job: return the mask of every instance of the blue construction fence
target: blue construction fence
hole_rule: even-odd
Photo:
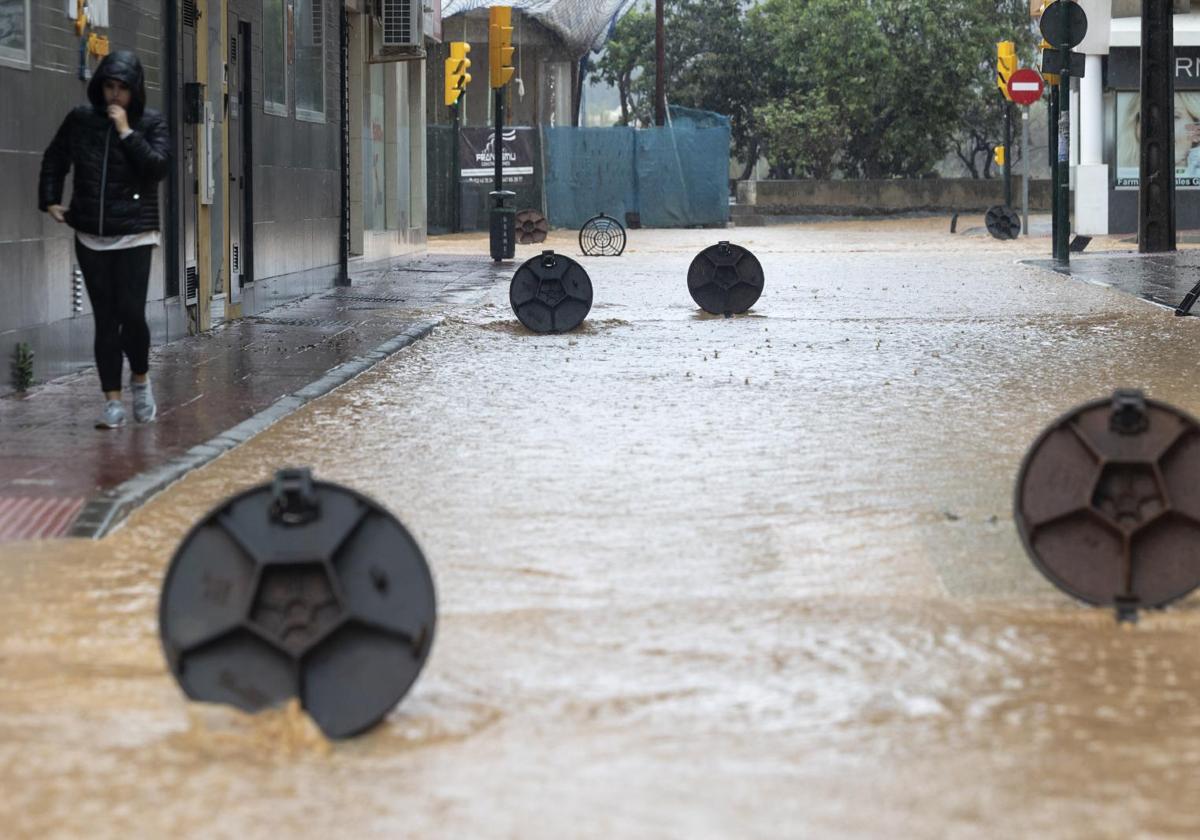
[[[624,222],[635,214],[644,227],[724,226],[729,220],[730,125],[727,116],[671,106],[668,127],[643,129],[624,127],[592,128],[515,128],[516,140],[505,140],[506,155],[516,161],[511,184],[506,178],[506,187],[517,191],[516,206],[542,210],[555,228],[577,228],[601,212]],[[429,227],[434,234],[451,229],[454,191],[453,132],[448,126],[429,126]],[[468,147],[481,141],[464,129],[460,144],[459,189],[462,228],[469,231],[488,228],[490,178],[469,177],[469,168],[480,164]]]
[[[727,116],[672,107],[669,127],[642,129],[623,127],[599,128],[543,128],[542,133],[545,158],[544,190],[547,216],[553,226],[577,228],[601,211],[624,222],[628,214],[637,214],[645,227],[679,227],[724,225],[729,219],[730,126]]]

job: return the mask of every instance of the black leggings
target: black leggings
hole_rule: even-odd
[[[149,275],[153,246],[101,251],[89,249],[76,240],[76,253],[92,306],[95,324],[94,354],[103,392],[120,391],[122,386],[122,354],[128,358],[132,372],[140,376],[148,372],[150,333],[145,314]]]

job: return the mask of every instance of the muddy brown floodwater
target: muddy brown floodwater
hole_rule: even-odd
[[[1200,614],[1195,597],[1132,627],[1072,603],[1044,581],[1021,552],[1010,504],[1018,462],[1041,428],[1073,405],[1127,386],[1200,414],[1200,326],[1116,293],[1015,263],[1049,251],[1047,239],[1000,244],[976,235],[949,236],[942,219],[729,230],[764,262],[767,291],[749,316],[725,320],[700,314],[686,293],[686,265],[717,233],[634,231],[624,258],[586,260],[597,302],[584,328],[568,336],[533,336],[517,326],[500,285],[423,340],[168,489],[104,541],[27,543],[0,547],[0,812],[7,837],[669,837],[1195,837],[1200,831],[1195,783],[1200,776]],[[327,743],[295,707],[255,716],[186,702],[165,668],[157,639],[156,602],[167,560],[188,527],[221,498],[298,464],[371,495],[399,516],[426,550],[439,590],[440,620],[432,656],[413,690],[380,727],[351,742]],[[485,249],[479,237],[435,242],[433,249]],[[576,254],[565,233],[553,245]]]

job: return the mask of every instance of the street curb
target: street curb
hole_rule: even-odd
[[[280,398],[270,406],[206,442],[196,446],[162,466],[143,473],[93,497],[86,502],[64,536],[97,539],[104,537],[135,509],[185,475],[248,440],[311,401],[326,394],[399,351],[427,336],[445,320],[440,318],[421,321],[376,348],[330,370],[318,379],[298,391]]]

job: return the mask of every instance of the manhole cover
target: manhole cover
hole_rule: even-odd
[[[585,320],[593,301],[593,290],[589,276],[580,264],[569,258],[551,251],[547,251],[529,260],[519,267],[510,284],[510,304],[521,323],[534,332],[543,333],[562,333],[575,329]]]
[[[985,225],[990,234],[996,239],[1005,240],[1017,239],[1021,230],[1021,218],[1012,208],[1000,205],[989,208],[985,215]]]
[[[744,313],[755,304],[763,291],[765,280],[761,265],[755,256],[743,247],[723,241],[704,250],[695,257],[689,268],[687,281],[689,291],[693,299],[701,308],[710,313],[728,315]]]
[[[184,539],[168,567],[160,601],[160,634],[169,667],[189,699],[225,703],[253,713],[296,696],[324,733],[331,738],[350,737],[378,723],[407,693],[428,657],[437,617],[432,577],[420,549],[401,523],[376,503],[348,488],[312,480],[308,470],[283,470],[273,481],[225,500],[201,520]]]
[[[1072,410],[1051,424],[1031,447],[1022,464],[1016,485],[1015,520],[1024,546],[1038,569],[1054,584],[1072,596],[1091,604],[1116,606],[1121,611],[1161,607],[1187,594],[1200,585],[1200,426],[1186,413],[1134,391],[1117,391],[1111,399],[1094,401]]]

